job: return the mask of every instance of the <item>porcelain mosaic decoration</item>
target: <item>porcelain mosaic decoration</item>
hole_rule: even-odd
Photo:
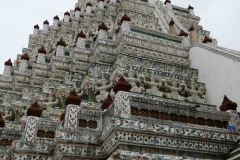
[[[118,159],[147,160],[187,160],[224,159],[228,156],[230,149],[236,146],[239,138],[239,115],[236,110],[236,104],[228,99],[223,104],[220,112],[217,107],[207,103],[206,97],[207,89],[205,84],[198,81],[198,70],[190,67],[189,50],[194,46],[203,46],[207,48],[214,48],[217,44],[217,40],[211,37],[199,24],[200,18],[194,14],[194,8],[190,6],[187,9],[172,5],[170,1],[144,0],[80,0],[75,5],[75,9],[65,12],[63,20],[55,16],[52,26],[47,20],[43,22],[43,30],[35,24],[33,33],[29,37],[28,47],[23,49],[14,62],[10,60],[6,61],[4,71],[0,78],[0,159],[33,160],[74,160],[78,159],[91,160],[95,159],[110,160]],[[229,132],[228,125],[236,128],[237,132]],[[219,50],[217,54],[222,54]]]

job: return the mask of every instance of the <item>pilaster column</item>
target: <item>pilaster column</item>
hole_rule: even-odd
[[[119,91],[118,91],[115,97],[114,104],[114,116],[119,117],[125,118],[129,118],[130,116],[130,94],[129,92]]]
[[[77,127],[78,121],[78,117],[77,117],[79,109],[79,107],[80,106],[76,105],[69,104],[67,107],[66,112],[64,126],[65,129],[70,130],[77,130],[78,126]]]
[[[85,42],[86,44],[85,40],[86,36],[83,32],[82,30],[78,35],[77,38],[77,48],[81,49],[85,49]]]
[[[34,142],[36,133],[37,132],[36,127],[37,129],[37,121],[40,119],[37,117],[28,116],[27,119],[25,127],[25,131],[23,136],[23,140],[26,141],[30,142]]]
[[[56,29],[58,28],[59,17],[56,15],[53,19],[53,28]]]
[[[38,24],[34,26],[33,35],[38,35],[39,31],[39,27]]]
[[[87,14],[91,14],[92,9],[92,5],[89,1],[86,5],[86,12]]]
[[[67,22],[68,23],[70,19],[70,13],[68,11],[64,13],[64,22]]]
[[[61,39],[61,40],[57,42],[56,55],[57,56],[64,56],[66,43]]]
[[[75,10],[75,18],[79,18],[80,17],[81,9],[78,7],[76,7]]]
[[[48,33],[49,29],[49,23],[46,19],[43,23],[43,29],[44,33]]]
[[[130,32],[131,28],[130,29],[130,24],[131,18],[129,17],[125,14],[121,19],[121,28],[120,32],[123,33],[128,34],[126,33]]]
[[[106,40],[107,38],[107,30],[108,30],[107,26],[103,23],[99,26],[98,30],[99,32],[98,31],[98,35],[97,39],[100,40]]]
[[[3,76],[6,77],[10,77],[11,76],[12,68],[12,63],[10,58],[9,60],[5,62],[5,68],[4,66]]]
[[[19,66],[19,70],[23,71],[27,70],[28,66],[29,57],[26,52],[25,54],[21,56],[20,65]]]
[[[37,63],[45,64],[46,56],[46,49],[45,51],[44,47],[43,47],[38,50],[38,54]]]

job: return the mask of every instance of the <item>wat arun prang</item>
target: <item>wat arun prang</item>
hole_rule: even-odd
[[[198,70],[190,67],[189,50],[194,46],[217,48],[217,40],[213,38],[199,24],[200,18],[194,14],[194,9],[191,5],[185,8],[172,5],[171,1],[139,0],[80,0],[75,5],[75,9],[65,12],[63,20],[57,16],[53,17],[53,24],[49,24],[47,20],[43,22],[43,29],[35,24],[33,33],[29,37],[28,47],[23,49],[14,62],[10,60],[6,61],[4,71],[0,78],[0,159],[29,160],[37,159],[48,160],[71,160],[84,159],[89,160],[98,159],[102,160],[127,159],[176,160],[215,159],[219,160],[229,157],[229,153],[237,146],[239,116],[236,110],[238,105],[225,96],[221,107],[209,104],[206,97],[207,89],[205,84],[198,81]],[[233,127],[233,133],[228,129]]]

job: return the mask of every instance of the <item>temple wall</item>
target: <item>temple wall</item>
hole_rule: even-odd
[[[192,68],[198,69],[199,72],[198,81],[206,84],[207,91],[207,95],[206,93],[208,103],[219,106],[222,104],[223,98],[225,94],[231,101],[237,102],[239,107],[240,105],[240,63],[236,61],[226,58],[222,56],[201,48],[197,47],[193,47],[190,51],[190,55],[191,65]]]

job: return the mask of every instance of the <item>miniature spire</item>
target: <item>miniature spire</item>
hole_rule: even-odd
[[[173,19],[173,17],[169,23],[169,33],[173,35],[177,35],[176,33],[175,24],[174,26],[175,23]]]
[[[120,26],[124,20],[125,21],[130,22],[131,20],[131,18],[125,14],[121,19]]]
[[[64,121],[66,113],[66,111],[65,111],[61,114],[60,119],[62,121]]]
[[[169,0],[165,0],[164,4],[166,5],[167,3],[171,3],[171,1]]]
[[[10,58],[9,60],[5,62],[5,68],[4,66],[3,76],[6,77],[10,77],[11,76],[12,68],[12,63]]]
[[[77,36],[78,39],[79,37],[82,38],[86,38],[86,36],[83,32],[82,30]]]
[[[169,23],[170,26],[173,26],[175,23],[173,19],[173,17]]]
[[[194,6],[193,8],[190,4],[188,7],[189,12],[191,15],[195,15],[194,10]]]
[[[221,106],[219,107],[221,111],[225,111],[223,112],[230,110],[236,110],[237,106],[237,103],[233,102],[230,100],[228,98],[225,94],[224,97],[224,98]]]
[[[190,4],[188,7],[188,10],[193,10],[194,8],[194,6],[193,8]]]
[[[80,105],[81,101],[81,96],[78,96],[74,88],[73,91],[71,91],[69,96],[67,97],[66,101],[66,105],[72,104],[75,105]]]
[[[167,0],[164,2],[166,9],[172,9],[171,2],[170,0]]]
[[[84,49],[85,47],[85,40],[86,36],[83,32],[82,30],[77,36],[77,48]]]
[[[69,22],[70,18],[70,13],[68,11],[64,13],[64,22]]]
[[[43,47],[39,49],[38,52],[37,63],[45,64],[46,55],[46,51],[44,47]]]
[[[92,7],[92,5],[89,1],[86,5],[87,8],[89,6]]]
[[[78,7],[76,7],[75,10],[75,17],[78,18],[80,17],[81,9]]]
[[[98,6],[100,9],[104,9],[104,0],[98,0]]]
[[[53,19],[53,28],[56,29],[58,28],[59,17],[56,15]]]
[[[109,94],[106,100],[104,100],[101,106],[102,111],[103,110],[108,109],[108,108],[113,102],[112,98],[111,98],[110,94]]]
[[[113,90],[115,93],[116,95],[118,91],[122,91],[129,92],[130,91],[132,87],[131,84],[130,84],[125,80],[123,76],[121,76],[117,83],[114,87]]]
[[[38,24],[34,26],[33,36],[34,35],[38,35],[39,29],[39,28]]]
[[[116,29],[115,33],[118,33],[120,31],[120,27],[117,29]]]
[[[69,16],[70,16],[70,13],[68,11],[63,14]]]
[[[87,14],[91,14],[92,5],[89,1],[86,5],[86,12]]]
[[[106,40],[107,38],[107,30],[108,30],[107,26],[103,23],[98,27],[98,32],[99,30],[98,34],[97,39]]]
[[[2,116],[2,113],[0,111],[0,126],[2,129],[5,125],[5,121]]]
[[[195,27],[194,29],[193,24],[189,29],[190,32],[195,30]]]
[[[66,43],[61,39],[57,42],[57,46],[66,46]]]
[[[21,56],[20,65],[19,66],[19,70],[25,71],[26,69],[27,71],[28,65],[29,57],[27,53],[26,53],[22,55]]]
[[[197,41],[198,36],[193,25],[189,28],[190,35],[189,33],[189,35],[191,40],[193,41]]]
[[[42,109],[41,108],[38,104],[37,101],[36,102],[32,104],[30,108],[28,108],[27,112],[27,116],[29,116],[40,117],[42,113]]]
[[[49,31],[49,24],[48,20],[45,20],[43,23],[43,30],[45,33]]]
[[[108,30],[107,26],[103,23],[98,27],[98,30],[103,30],[107,31]]]
[[[46,51],[44,47],[40,47],[42,48],[38,49],[38,53],[41,53],[46,55]]]
[[[187,33],[182,30],[181,30],[178,36],[183,37],[187,37],[188,35],[188,33]]]
[[[59,39],[61,40],[57,42],[56,56],[64,56],[66,43],[61,39]]]
[[[125,33],[126,34],[130,32],[130,27],[131,29],[130,24],[131,18],[125,14],[121,19],[120,23],[121,27],[121,31],[120,29],[121,33]]]
[[[12,63],[10,58],[9,61],[8,59],[5,63],[5,66],[9,66],[12,67]]]
[[[39,30],[39,28],[38,24],[34,26],[34,28]]]
[[[81,11],[80,7],[76,7],[75,10],[76,11]]]
[[[56,14],[56,17],[55,15],[53,19],[55,20],[59,20],[59,18]]]
[[[203,39],[202,43],[212,43],[212,39],[207,36],[205,36],[204,41]]]
[[[49,25],[49,24],[48,20],[46,20],[42,23],[45,25]]]
[[[26,53],[21,56],[21,60],[25,60],[29,61],[29,57],[27,53]]]

